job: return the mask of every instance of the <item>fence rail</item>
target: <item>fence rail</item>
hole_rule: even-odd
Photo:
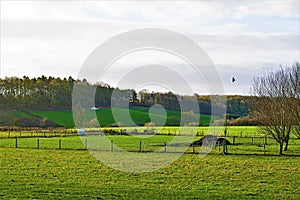
[[[133,139],[136,137],[128,136],[110,136],[106,137],[102,136],[91,136],[79,137],[68,137],[28,138],[16,137],[18,138],[4,138],[0,139],[0,147],[17,148],[44,149],[76,150],[94,150],[108,152],[128,151],[131,152],[147,152],[170,153],[201,153],[201,146],[194,145],[191,143],[170,143],[172,136],[166,136],[158,141],[149,141],[146,139]],[[212,148],[212,153],[225,154],[260,154],[264,155],[269,154],[277,154],[278,145],[274,139],[268,138],[269,139],[258,137],[240,137],[234,136],[225,138],[230,141],[231,145],[225,145],[225,143],[221,145],[217,145]],[[300,155],[300,139],[293,139],[289,144],[291,150],[287,153]],[[108,143],[101,142],[103,138],[109,138]],[[170,140],[166,140],[170,137]]]
[[[5,138],[35,138],[40,137],[38,138],[49,137],[62,137],[71,136],[75,136],[77,135],[77,131],[70,130],[66,130],[64,131],[4,131],[0,132],[0,139]]]

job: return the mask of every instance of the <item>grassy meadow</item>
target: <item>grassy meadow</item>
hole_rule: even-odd
[[[196,128],[194,127],[187,127],[181,126],[183,127],[173,126],[165,126],[161,127],[157,126],[148,127],[142,126],[136,126],[134,127],[114,127],[92,128],[87,128],[86,130],[91,132],[96,131],[103,130],[101,131],[109,130],[113,130],[119,132],[122,130],[124,130],[129,133],[133,131],[138,131],[136,132],[142,133],[145,131],[151,132],[163,135],[196,135],[217,134],[224,137],[224,131],[225,127],[215,126],[201,126]],[[0,138],[15,137],[40,137],[44,136],[48,137],[55,136],[74,135],[74,133],[77,133],[77,129],[63,129],[65,128],[53,129],[50,128],[46,130],[41,130],[37,129],[37,130],[32,129],[31,131],[16,131],[18,130],[12,131],[0,132]],[[260,137],[264,135],[257,126],[229,126],[227,129],[227,136],[252,137]]]
[[[95,159],[86,149],[98,148],[108,157],[117,155],[121,152],[115,151],[116,147],[139,154],[146,154],[153,151],[159,151],[158,155],[174,154],[178,149],[176,143],[173,147],[170,143],[175,137],[175,132],[178,133],[178,127],[156,127],[162,135],[110,135],[106,136],[94,135],[80,137],[51,132],[31,132],[23,132],[20,138],[19,132],[14,132],[8,137],[7,132],[1,132],[0,147],[0,199],[133,199],[300,199],[300,140],[292,139],[288,150],[284,156],[278,156],[278,145],[269,137],[264,149],[264,140],[256,127],[229,127],[227,139],[232,143],[235,139],[235,145],[228,145],[228,154],[224,155],[221,147],[215,147],[205,158],[199,158],[200,147],[187,147],[186,153],[182,154],[176,161],[163,168],[148,173],[131,173],[115,170]],[[188,126],[177,137],[183,140],[190,135]],[[99,146],[101,138],[107,138],[114,145]],[[208,127],[198,127],[198,134],[208,134]],[[128,132],[137,128],[135,127],[127,127]],[[178,146],[184,145],[177,140]],[[196,136],[195,141],[203,136]],[[166,153],[164,148],[166,142]]]
[[[72,128],[76,126],[74,124],[72,110],[54,110],[52,111],[32,111],[33,114],[46,118],[66,128]],[[101,127],[112,126],[116,126],[116,123],[121,123],[115,120],[113,115],[112,108],[102,108],[95,111],[93,110],[86,110],[85,113],[87,121],[94,119],[96,115]],[[149,115],[149,108],[145,107],[135,106],[137,107],[130,107],[129,112],[131,117],[134,122],[139,125],[143,125],[148,122],[151,122],[151,119]],[[180,124],[181,112],[172,110],[166,110],[167,117],[166,120],[166,124],[178,125]],[[129,119],[126,116],[128,109],[122,108],[113,108],[115,113],[123,120],[121,124],[124,126],[131,126],[133,125]],[[200,121],[200,125],[209,125],[210,121],[212,117],[209,115],[201,114],[199,115]],[[155,116],[157,120],[161,121],[165,121],[165,116],[160,114],[156,114]]]
[[[0,140],[0,147],[12,148],[51,149],[64,149],[73,150],[94,149],[102,151],[111,151],[113,146],[128,151],[136,152],[140,151],[147,152],[158,151],[163,152],[165,151],[171,153],[177,152],[196,153],[200,153],[201,147],[195,146],[191,148],[190,144],[192,141],[200,139],[203,136],[194,136],[196,137],[182,135],[178,136],[170,135],[114,135],[102,136],[98,135],[80,136],[67,136],[47,137],[48,135],[38,138],[29,136],[27,137],[14,137],[6,138],[2,137]],[[227,146],[228,152],[229,154],[242,155],[278,155],[278,145],[274,139],[261,137],[228,137],[226,138],[232,145]],[[296,155],[300,156],[300,140],[292,138],[289,143],[289,150],[284,153],[287,155]],[[222,154],[223,152],[223,147],[214,147],[211,153]]]
[[[121,199],[299,199],[300,195],[299,183],[300,177],[300,157],[224,155],[211,154],[202,159],[196,154],[185,154],[173,163],[164,168],[148,173],[136,174],[117,171],[102,164],[91,156],[88,151],[43,149],[0,148],[1,161],[0,166],[0,199],[7,199]]]
[[[213,127],[201,126],[196,128],[190,127],[164,126],[166,127],[102,127],[102,131],[109,130],[120,131],[125,129],[127,133],[136,133],[132,135],[110,135],[106,136],[94,135],[99,132],[99,128],[91,128],[87,130],[89,135],[81,137],[75,135],[76,129],[58,129],[0,132],[0,199],[300,199],[300,141],[293,137],[290,141],[289,149],[284,156],[278,156],[278,146],[273,139],[267,137],[267,146],[264,136],[257,127],[245,126],[236,126],[228,127],[227,138],[233,145],[228,145],[228,154],[224,156],[222,147],[215,147],[204,159],[199,156],[202,147],[192,147],[184,141],[196,134],[194,141],[207,134],[218,134],[224,137],[224,127]],[[186,147],[186,152],[174,162],[163,168],[150,172],[137,174],[119,171],[109,167],[93,157],[87,149],[92,150],[96,148],[110,157],[120,154],[117,148],[145,155],[156,150],[158,155],[175,154],[181,152],[182,148],[178,147]],[[73,127],[72,111],[68,110],[60,111],[36,111],[32,114],[45,117],[65,127]],[[148,112],[145,108],[130,109],[131,116],[136,123],[141,124],[150,120]],[[110,109],[101,109],[95,112],[102,125],[114,123]],[[203,124],[210,122],[210,116],[200,115]],[[167,111],[168,117],[174,120],[177,111]],[[101,138],[107,138],[110,143],[100,146]],[[174,143],[170,144],[175,137],[181,138]],[[127,111],[120,109],[119,114]],[[90,120],[94,113],[90,112]],[[18,111],[17,115],[24,115]]]

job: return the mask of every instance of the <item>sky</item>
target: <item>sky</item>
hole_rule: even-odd
[[[251,94],[251,87],[254,77],[263,75],[282,66],[290,66],[296,61],[300,61],[300,0],[248,1],[229,0],[225,1],[115,1],[112,2],[100,1],[5,1],[1,1],[1,54],[0,77],[23,76],[36,77],[40,76],[69,77],[78,78],[83,65],[96,48],[114,36],[133,30],[144,28],[154,28],[171,30],[186,36],[198,44],[206,53],[214,65],[221,79],[226,94],[236,94],[247,95]],[[108,70],[98,79],[115,87],[132,87],[137,90],[144,89],[159,91],[171,90],[175,93],[185,93],[187,90],[181,90],[183,84],[188,84],[194,93],[203,94],[213,94],[217,92],[210,89],[207,79],[211,75],[203,73],[199,76],[194,70],[190,63],[170,53],[152,50],[142,50],[129,53],[112,62]],[[176,72],[173,79],[179,75],[183,77],[183,82],[178,79],[167,82],[160,83],[159,79],[142,83],[146,79],[159,74],[171,80],[173,73],[167,73],[168,70],[161,70],[156,66],[165,67]],[[123,79],[127,77],[140,77],[139,85],[131,85]],[[144,74],[138,67],[153,67],[153,74],[148,70],[149,74]],[[236,82],[231,82],[232,77],[236,78]]]

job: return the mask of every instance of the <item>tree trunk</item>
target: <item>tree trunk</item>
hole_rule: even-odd
[[[283,143],[282,141],[279,145],[280,149],[279,150],[279,155],[283,155]]]
[[[288,139],[285,143],[285,146],[284,151],[287,151],[288,149],[288,145],[289,141]]]

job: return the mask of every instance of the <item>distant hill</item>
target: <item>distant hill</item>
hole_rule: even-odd
[[[128,113],[128,109],[122,108],[113,108],[115,113],[117,113],[118,117],[124,121],[115,121],[112,112],[112,108],[102,108],[95,111],[87,109],[85,112],[86,117],[88,120],[86,123],[92,126],[96,125],[93,120],[95,120],[95,115],[96,113],[97,119],[102,127],[122,125],[120,126],[130,126],[134,125],[131,120],[136,124],[142,126],[152,121],[149,115],[149,108],[147,107],[136,106],[129,109],[131,119],[125,118],[127,117],[122,118],[122,116],[126,116],[126,113]],[[72,110],[54,110],[52,111],[37,111],[31,112],[36,115],[40,116],[60,125],[67,128],[72,128],[76,126],[74,124]],[[166,110],[167,116],[165,125],[172,126],[180,125],[181,112],[172,110]],[[211,116],[202,114],[194,116],[200,117],[200,125],[209,125]],[[164,115],[157,114],[154,118],[159,121],[164,121]],[[213,119],[216,117],[212,117]]]
[[[15,110],[0,110],[1,113],[0,118],[0,127],[10,127],[10,129],[16,127],[39,127],[43,128],[52,127],[60,127],[61,125],[39,115],[35,115],[34,113],[25,111]]]
[[[0,110],[57,110],[61,109],[68,110],[72,110],[72,98],[74,85],[81,88],[82,93],[79,99],[85,98],[85,91],[87,91],[91,88],[95,89],[95,97],[93,103],[83,101],[79,102],[81,107],[89,108],[93,104],[97,107],[112,107],[112,100],[117,101],[120,105],[129,103],[130,106],[143,106],[150,107],[153,105],[158,104],[169,110],[175,110],[179,111],[183,108],[180,105],[179,100],[182,102],[187,102],[190,100],[197,100],[201,113],[202,114],[211,115],[212,99],[210,95],[199,95],[195,94],[191,96],[184,96],[179,94],[175,94],[171,92],[164,93],[156,92],[152,92],[145,90],[138,92],[132,89],[122,89],[115,88],[103,83],[92,84],[85,80],[75,80],[71,77],[62,79],[53,77],[47,77],[43,76],[36,78],[31,78],[24,76],[23,78],[9,77],[2,79],[0,77]],[[214,110],[220,110],[220,113],[215,113],[212,115],[218,115],[222,118],[225,105],[227,113],[242,117],[249,115],[251,107],[251,96],[243,96],[235,95],[225,96],[226,100],[226,104],[218,103],[218,99],[224,99],[224,96],[214,95]],[[186,109],[185,111],[189,111],[195,108],[191,107]],[[189,102],[184,105],[189,107]],[[118,95],[112,97],[113,93]],[[113,106],[116,107],[123,107],[121,106]]]
[[[224,118],[224,108],[226,108],[228,119],[243,119],[234,124],[248,124],[246,117],[251,119],[251,102],[253,97],[236,95],[224,96],[215,95],[212,103],[212,96],[208,95],[200,95],[186,96],[175,94],[171,92],[163,93],[143,90],[138,93],[132,89],[120,89],[111,87],[107,84],[101,83],[92,84],[85,80],[76,80],[71,77],[62,79],[53,77],[47,77],[43,76],[36,78],[31,78],[24,76],[23,78],[13,77],[0,78],[0,126],[43,127],[56,127],[60,126],[68,128],[74,127],[72,112],[72,105],[74,102],[74,98],[72,99],[74,85],[80,86],[82,92],[79,99],[84,99],[87,94],[85,95],[84,91],[89,91],[90,87],[95,89],[95,97],[93,102],[81,101],[74,104],[87,109],[87,117],[89,125],[97,125],[95,117],[100,121],[101,126],[118,126],[116,125],[130,126],[134,123],[130,119],[132,118],[135,124],[142,125],[151,121],[148,111],[152,105],[158,104],[164,107],[167,113],[166,125],[179,125],[180,121],[181,109],[184,109],[185,117],[191,118],[200,117],[200,125],[209,125],[211,115],[218,118]],[[127,111],[121,107],[129,104],[131,117],[126,117],[121,120],[114,120],[111,109],[112,105],[112,100],[117,104],[112,107],[119,107],[114,109],[118,116],[125,116]],[[190,104],[190,100],[197,101],[199,106],[200,112],[200,116],[194,116],[193,112],[199,112]],[[164,115],[157,114],[153,117],[159,122],[164,120]],[[88,109],[92,105],[102,109],[94,111]],[[213,103],[215,113],[211,113]],[[180,102],[185,102],[183,108]],[[226,97],[226,104],[223,103]],[[113,96],[114,92],[118,95]],[[96,113],[96,117],[92,115]]]

